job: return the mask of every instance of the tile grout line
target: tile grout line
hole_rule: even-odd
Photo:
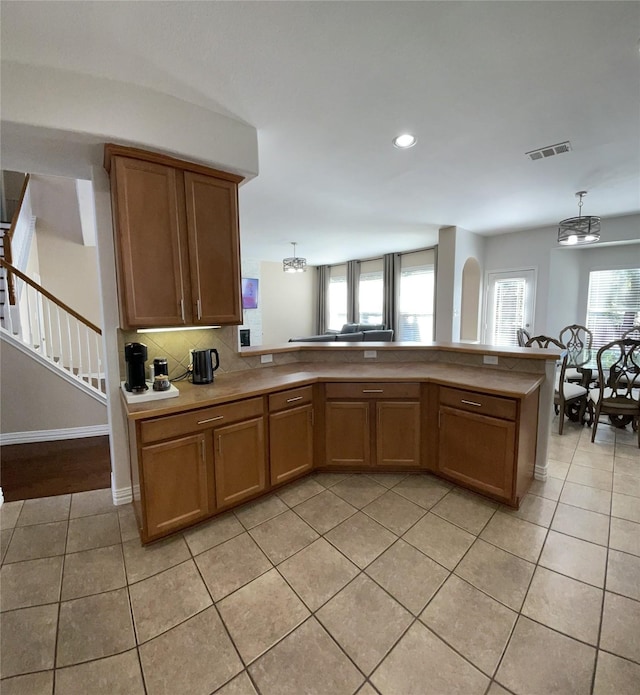
[[[68,517],[67,520],[67,533],[65,537],[65,549],[62,555],[63,559],[62,566],[62,573],[59,592],[58,607],[59,611],[60,609],[62,600],[61,597],[62,586],[64,579],[64,570],[66,563],[66,556],[74,553],[67,553],[66,550],[68,542],[69,525],[69,521],[70,517]],[[373,577],[369,577],[369,576],[370,575],[366,574],[366,569],[391,547],[396,544],[398,540],[403,540],[402,535],[400,536],[395,532],[390,529],[387,530],[391,531],[396,538],[390,546],[384,550],[369,563],[366,567],[361,569],[358,567],[359,573],[355,576],[357,577],[361,575],[359,574],[365,574],[365,576],[372,580],[378,586],[379,586]],[[611,523],[612,513],[613,499],[612,494],[613,496],[613,492],[612,490],[610,494],[609,507],[609,541],[607,544],[607,552],[606,556],[607,560],[608,560],[609,554],[609,547],[611,532]],[[454,491],[458,488],[451,488],[441,499],[434,503],[430,508],[425,510],[424,507],[420,507],[424,512],[418,520],[415,521],[413,525],[417,524],[420,520],[424,518],[437,504],[449,494],[452,490]],[[555,507],[550,525],[546,528],[545,540],[542,547],[544,548],[544,545],[551,529],[551,525],[552,525],[558,510],[560,502],[560,498],[556,499],[558,500],[550,500],[555,503]],[[494,511],[478,534],[474,534],[475,536],[474,544],[475,544],[475,540],[478,540],[480,534],[490,521],[495,515],[497,511],[500,511],[500,507],[494,510]],[[427,604],[427,605],[430,603],[440,590],[449,577],[454,573],[452,572],[454,571],[446,569],[449,573],[446,580],[445,578],[445,580],[438,588]],[[602,623],[604,608],[604,601],[603,599],[603,604],[601,608],[601,616],[599,632],[598,641],[598,645],[595,650],[599,650],[600,635],[602,628]],[[383,528],[387,528],[383,524],[372,517],[369,517],[369,516],[365,510],[364,512],[364,507],[362,508],[356,508],[356,511],[354,511],[354,515],[355,514],[359,511],[361,511],[367,516],[377,523],[381,525]],[[190,559],[194,560],[195,561],[196,556],[194,556],[190,546],[189,545],[185,538],[184,540],[187,545],[188,550],[190,555]],[[124,541],[122,540],[122,536],[121,532],[122,528],[121,521],[118,514],[118,516],[120,533],[120,546],[124,545]],[[314,542],[319,539],[315,539],[309,543],[302,548],[291,556],[289,557],[292,557],[306,548],[307,548]],[[300,518],[302,518],[296,511],[293,507],[289,507],[289,505],[283,500],[281,500],[284,504]],[[144,579],[146,579],[166,571],[166,569],[171,569],[171,567],[164,569],[150,576],[140,580],[138,581],[144,581]],[[242,525],[244,529],[245,530],[239,533],[248,533],[249,536],[252,537],[250,533],[251,529],[247,529],[240,521],[241,527]],[[58,611],[58,627],[56,633],[56,654],[57,652],[57,643],[59,627],[59,621],[60,615]],[[547,626],[543,624],[545,623],[538,623],[544,626],[553,631],[563,635],[566,634]],[[390,596],[390,598],[397,602],[397,599],[387,592],[384,588],[385,587],[379,587],[386,593]],[[413,620],[411,624],[407,629],[411,629],[410,628],[411,625],[415,624],[415,621],[420,619],[417,617],[412,615]],[[392,488],[387,488],[385,487],[387,486],[381,486],[387,489],[378,497],[380,497],[383,495],[388,491],[392,491],[394,489]],[[539,562],[542,551],[538,554],[538,559],[535,564],[536,569],[539,565],[540,567]],[[577,538],[579,539],[577,540],[583,540],[581,541],[589,543],[592,545],[600,545],[584,539]],[[605,588],[606,586],[606,574],[608,570],[608,562],[605,566]],[[637,663],[632,660],[625,657],[619,657],[631,663]],[[387,653],[382,659],[379,664],[375,667],[374,671],[375,671],[386,657],[386,655],[390,652],[387,652]],[[593,678],[595,678],[595,672],[597,665],[597,655],[596,657],[596,661],[594,665],[594,671]],[[525,595],[525,599],[523,601],[523,606],[527,595],[530,588],[531,583],[530,581],[527,591]],[[566,635],[568,637],[584,644],[587,644],[576,638]],[[563,490],[564,488],[566,483],[572,481],[567,481],[566,478],[561,482],[563,482],[562,487]],[[128,594],[130,603],[130,612],[132,616],[131,610],[132,612],[131,600],[130,595],[128,590]],[[426,555],[419,549],[415,548],[423,555],[424,555],[433,561],[434,560],[427,555]],[[438,518],[442,518],[449,523],[451,523],[455,526],[457,526],[458,525],[454,523],[443,517]],[[124,556],[123,558],[123,563],[125,566],[125,576],[129,575],[128,574],[126,568],[126,563],[124,563]],[[636,556],[632,553],[626,553],[626,551],[619,551],[619,552],[633,556]],[[170,630],[166,630],[159,635],[164,634],[172,629],[173,629],[173,627],[177,627],[177,625],[172,627],[168,629]],[[503,657],[504,655],[504,651],[506,651],[506,647],[510,641],[511,637],[512,636],[510,636],[505,647],[505,649],[503,652]],[[329,488],[324,488],[324,490],[317,493],[315,494],[320,494],[324,491],[327,491],[331,489]],[[12,537],[16,527],[16,526],[14,526],[11,530],[11,535]],[[575,483],[582,486],[591,488],[593,486],[585,486],[584,484],[580,483]],[[576,581],[587,584],[589,586],[593,586],[581,581],[574,578],[571,578]],[[480,670],[476,665],[469,661],[473,666],[475,669]],[[101,657],[100,659],[88,660],[91,661],[97,661],[107,657]],[[55,654],[54,656],[54,679],[55,677]],[[522,558],[514,553],[509,553],[521,559],[523,559]],[[615,473],[615,456],[614,459],[614,470],[611,474]],[[318,538],[324,538],[324,534],[320,534]],[[128,578],[127,581],[127,589],[131,586],[128,581]],[[603,597],[604,597],[606,589],[607,588],[602,589],[603,593]],[[518,611],[518,616],[522,614],[521,612],[522,606],[521,607],[520,611]],[[98,594],[104,593],[108,593],[108,591],[104,591],[102,592],[98,592]],[[293,630],[290,632],[284,637],[281,639],[285,639]],[[306,520],[303,519],[301,520],[310,526]],[[573,465],[580,465],[571,463],[569,465],[570,468]],[[317,495],[310,495],[312,496],[306,499],[310,499]],[[559,531],[555,531],[558,533],[562,534],[565,532]],[[315,611],[311,611],[311,615],[315,615]],[[343,555],[341,551],[340,550],[336,548],[341,555]],[[279,571],[277,566],[274,568],[277,569],[280,575],[281,576],[282,576]],[[637,496],[633,495],[632,495],[628,497],[630,497],[634,498]],[[271,519],[268,519],[263,522],[260,523],[265,523]],[[261,524],[258,524],[251,528],[255,528]],[[199,573],[199,567],[197,566],[197,562],[195,562],[197,568]],[[369,678],[365,678],[365,682],[368,682]],[[568,536],[572,537],[571,534],[563,534]],[[433,515],[439,516],[435,511]],[[287,580],[283,577],[284,581],[288,584]],[[297,597],[297,594],[293,588],[291,587],[294,592]],[[20,514],[22,514],[23,510],[21,507]],[[371,500],[373,501],[367,504],[372,504],[375,500]],[[10,539],[7,546],[7,550],[10,543]],[[505,551],[504,549],[500,549],[508,553],[511,551]],[[213,547],[206,550],[209,550],[213,548],[217,546],[211,546]],[[307,500],[302,500],[304,501],[297,504],[302,504],[302,503]],[[49,523],[51,522],[42,522],[44,524]],[[233,643],[235,648],[235,644],[232,639],[232,645]],[[276,515],[276,517],[271,517],[273,519],[280,515]],[[342,587],[341,591],[347,587]],[[524,519],[525,523],[529,520]],[[87,552],[85,551],[75,551],[78,552]],[[412,499],[408,501],[413,503]],[[262,548],[261,549],[259,545],[258,546],[263,553]],[[287,561],[285,560],[290,558],[285,558],[286,559],[281,562]],[[499,665],[496,669],[496,673],[499,667]],[[490,682],[494,682],[492,678]],[[92,515],[84,515],[87,516],[94,516]],[[527,522],[530,523],[534,523],[535,525],[535,522]],[[624,593],[619,595],[624,596]],[[490,597],[494,600],[497,600],[492,597]],[[214,600],[213,605],[216,605]],[[322,606],[317,609],[315,610],[319,610]],[[317,532],[316,528],[313,530]],[[100,548],[105,546],[98,546]],[[326,605],[326,601],[325,604],[322,604],[323,606]],[[443,639],[442,638],[438,636],[439,639]],[[334,483],[334,485],[338,484],[339,483]],[[593,511],[591,510],[584,510],[587,511]],[[103,512],[98,512],[98,514],[102,513]],[[302,621],[304,622],[300,624],[302,624],[307,621]],[[489,541],[484,541],[487,542],[492,543]],[[329,598],[327,602],[331,600]],[[178,563],[178,565],[181,564],[183,563]],[[133,584],[137,583],[138,582],[134,582]],[[43,604],[37,604],[40,605],[45,605]],[[83,663],[88,663],[86,662],[80,662]],[[136,644],[137,642],[137,637],[136,639]],[[593,488],[596,489],[600,489],[598,488]],[[596,513],[600,513],[598,512],[593,512]],[[110,546],[106,546],[107,547],[112,547]],[[86,549],[89,550],[93,550],[91,549]],[[351,562],[348,558],[346,559],[350,561]],[[173,565],[174,568],[176,565]],[[94,594],[89,594],[92,595],[96,595]],[[629,597],[624,597],[627,598],[631,598]],[[116,656],[114,655],[109,655],[112,656]],[[405,497],[405,499],[409,499],[407,498]],[[369,505],[365,505],[365,507],[367,506]],[[569,506],[573,506],[575,505],[571,505]],[[630,523],[634,523],[636,522],[632,522]],[[461,528],[463,527],[459,527],[457,528]],[[228,539],[226,540],[230,540],[232,539]],[[225,542],[227,541],[223,541],[223,543]],[[218,544],[216,545],[220,545],[222,544]],[[10,563],[8,564],[12,564],[14,563]],[[563,573],[559,573],[557,574],[561,574]],[[205,585],[206,587],[206,583],[205,581]],[[207,586],[207,590],[208,592],[208,588]],[[613,592],[611,593],[615,593],[617,592]],[[634,600],[636,599],[632,599],[630,600]],[[534,622],[538,622],[536,621],[534,620]],[[224,625],[224,621],[222,621],[223,623]],[[296,629],[298,628],[294,628],[294,630]],[[594,645],[590,645],[588,646],[592,646]],[[454,651],[458,652],[454,649]],[[224,685],[220,687],[224,687]],[[346,500],[342,500],[345,501],[346,503]],[[328,533],[329,531],[325,532]],[[499,549],[499,546],[495,546],[498,547]],[[242,586],[246,586],[246,583],[245,585]],[[188,620],[189,618],[185,619]],[[528,619],[532,620],[531,618]],[[437,636],[437,633],[433,633],[436,634]],[[279,642],[275,643],[278,644]],[[378,481],[373,481],[376,482]],[[400,483],[395,483],[398,484]],[[414,547],[416,546],[411,546]],[[202,551],[205,552],[207,551]],[[466,551],[465,554],[466,556]],[[283,563],[278,563],[281,564]],[[535,568],[534,571],[535,573]],[[194,616],[189,616],[192,617]],[[133,622],[133,617],[132,620]],[[129,650],[124,650],[127,651]],[[464,658],[466,657],[461,657]],[[234,678],[236,677],[235,675]],[[490,683],[489,686],[490,688]]]
[[[191,560],[195,566],[197,572],[212,602],[212,604],[201,611],[198,614],[203,612],[212,608],[214,609],[226,634],[238,657],[243,668],[241,671],[233,676],[220,686],[213,691],[214,693],[218,691],[240,675],[241,673],[245,672],[249,678],[257,693],[261,693],[248,670],[248,664],[246,664],[234,640],[224,619],[219,610],[210,590],[208,585],[203,576],[199,566],[186,539],[184,539],[191,556]],[[235,591],[220,599],[223,600],[234,593]],[[186,622],[196,616],[191,616],[182,622]],[[234,536],[233,538],[227,540],[232,540],[238,536]],[[260,575],[258,576],[263,576],[266,572]],[[160,634],[166,634],[167,631]],[[244,533],[248,533],[245,529]]]
[[[62,590],[64,583],[66,560],[66,554],[69,532],[69,525],[71,510],[72,497],[70,495],[69,502],[69,508],[66,521],[67,525],[67,529],[62,557],[62,563],[59,593],[58,595],[56,629],[54,652],[52,685],[54,693],[56,687],[58,651],[60,631],[60,622],[62,607]]]

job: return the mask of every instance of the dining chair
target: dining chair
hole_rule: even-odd
[[[559,340],[570,352],[577,353],[582,351],[591,349],[593,341],[593,334],[587,327],[577,324],[572,324],[565,327],[560,331]],[[568,367],[566,375],[566,379],[573,382],[582,382],[583,377],[583,373],[574,367]]]
[[[640,325],[630,329],[623,333],[622,336],[623,339],[628,338],[635,340],[640,340]]]
[[[631,421],[634,430],[638,431],[638,445],[640,449],[640,340],[625,338],[608,343],[599,349],[596,358],[600,388],[590,389],[589,398],[595,406],[595,412],[591,440],[595,440],[600,414],[607,414],[613,426],[623,427]]]
[[[527,342],[531,337],[529,333],[523,328],[517,328],[517,341],[519,347],[525,347]]]
[[[582,422],[588,406],[588,389],[578,384],[572,383],[566,380],[567,362],[567,353],[563,345],[556,339],[549,336],[540,335],[530,338],[524,347],[537,347],[547,349],[551,347],[557,347],[564,350],[560,363],[560,368],[556,370],[556,375],[554,387],[554,403],[559,420],[558,434],[562,435],[565,415],[576,421]]]

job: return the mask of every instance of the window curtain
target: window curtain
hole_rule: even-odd
[[[328,299],[328,290],[330,275],[330,267],[326,265],[317,267],[317,292],[316,315],[316,332],[320,335],[326,333],[327,327]]]
[[[384,256],[383,279],[384,292],[383,299],[383,322],[386,328],[391,329],[397,334],[398,284],[398,279],[400,275],[400,255],[396,253],[389,253]]]
[[[352,260],[347,262],[347,322],[352,323],[357,323],[359,315],[358,295],[360,268],[360,262],[356,260]]]

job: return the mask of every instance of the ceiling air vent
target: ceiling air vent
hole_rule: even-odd
[[[525,153],[533,161],[546,158],[571,151],[571,145],[569,141],[565,141],[554,145],[541,148]]]

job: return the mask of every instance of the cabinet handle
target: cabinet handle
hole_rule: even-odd
[[[289,398],[285,401],[288,403],[289,403],[301,400],[304,398],[301,396],[297,396],[299,397],[295,397]]]
[[[477,402],[461,399],[461,403],[463,403],[469,405],[478,407],[482,407],[482,404]]]
[[[185,321],[184,302],[184,301],[183,297],[180,301],[180,305],[181,317],[183,322]]]
[[[197,421],[197,424],[200,425],[211,422],[223,419],[225,417],[222,415],[218,416],[217,416],[199,421]]]
[[[201,315],[201,302],[199,298],[197,301],[197,316],[198,320],[200,320],[202,316]]]
[[[363,388],[362,393],[383,393],[384,390],[382,389],[364,389]]]
[[[223,437],[219,436],[217,438],[217,445],[218,453],[221,458],[222,455],[222,438]]]

